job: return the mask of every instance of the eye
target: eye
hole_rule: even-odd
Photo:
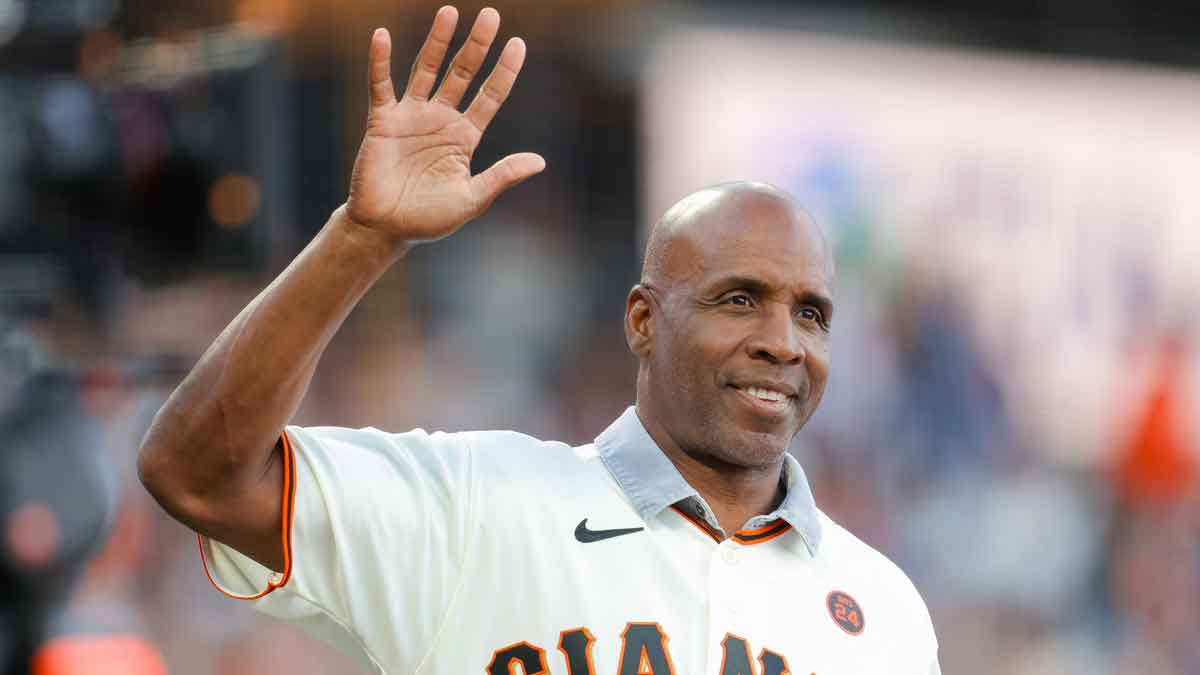
[[[824,316],[818,309],[811,307],[804,307],[799,311],[799,315],[803,320],[815,322],[821,325],[825,324]]]
[[[724,299],[724,303],[744,307],[751,307],[753,303],[751,298],[746,293],[737,293],[731,294]]]

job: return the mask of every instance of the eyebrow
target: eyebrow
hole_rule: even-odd
[[[759,278],[739,275],[720,278],[710,286],[715,289],[724,289],[722,293],[737,288],[744,289],[758,295],[768,295],[772,289],[771,285]],[[805,290],[799,294],[798,298],[801,304],[817,307],[825,316],[827,320],[832,317],[833,309],[833,301],[828,295],[812,290]]]

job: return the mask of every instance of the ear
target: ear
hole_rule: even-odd
[[[624,325],[627,343],[632,353],[640,357],[646,357],[649,353],[653,338],[652,304],[648,291],[639,284],[634,286],[628,294]]]

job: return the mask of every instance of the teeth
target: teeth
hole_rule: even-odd
[[[757,387],[751,387],[746,390],[750,395],[763,400],[778,402],[787,399],[786,395],[780,392]]]

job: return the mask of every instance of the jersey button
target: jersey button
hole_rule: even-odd
[[[722,552],[722,558],[724,562],[730,565],[734,565],[737,564],[739,557],[738,551],[734,548],[730,547],[725,547]]]

